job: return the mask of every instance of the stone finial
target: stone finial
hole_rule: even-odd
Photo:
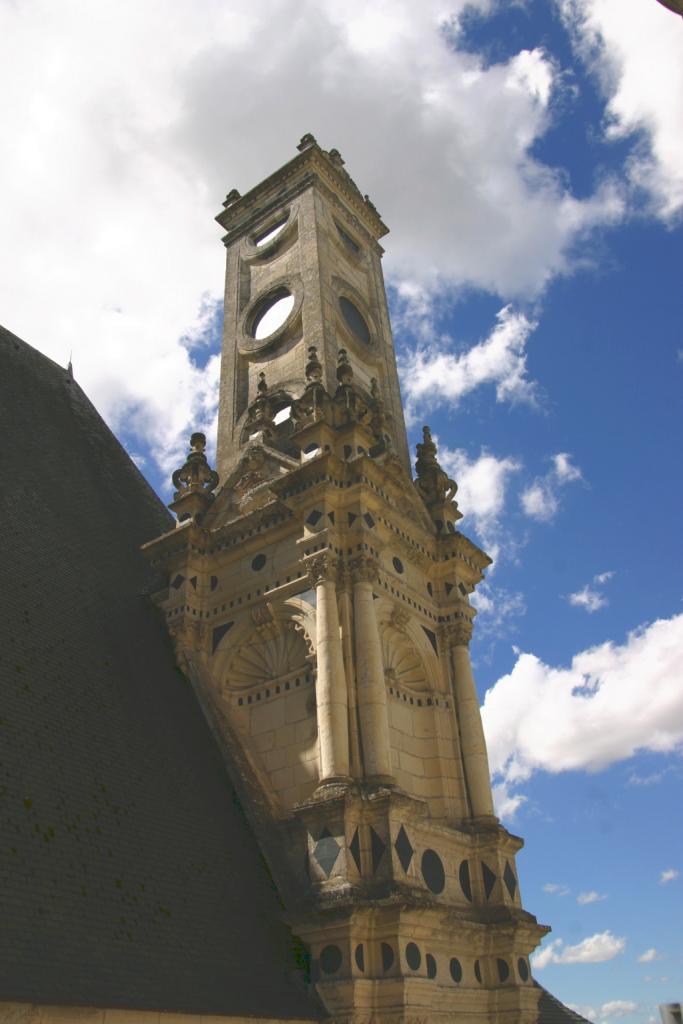
[[[453,500],[457,490],[457,485],[440,466],[437,457],[437,449],[428,426],[423,427],[423,442],[416,445],[417,459],[415,465],[416,476],[415,487],[429,509],[440,516],[436,524],[441,523],[442,529],[446,518],[450,521],[462,517],[457,510],[457,505]],[[450,505],[450,515],[446,514]]]
[[[340,153],[338,149],[334,148],[329,150],[327,154],[329,159],[335,166],[340,168],[344,166],[345,162]]]
[[[226,208],[235,203],[241,196],[240,192],[234,188],[226,195],[226,197],[222,204],[224,208]]]
[[[302,137],[297,147],[297,151],[301,152],[310,147],[314,145],[317,145],[317,141],[314,136],[310,133],[305,133]]]
[[[261,371],[258,376],[257,391],[257,396],[248,408],[248,414],[245,428],[250,435],[261,431],[266,439],[270,437],[275,429],[273,417],[273,407],[269,393],[265,372]]]
[[[320,381],[322,377],[322,366],[317,356],[317,346],[309,346],[308,353],[308,361],[305,368],[305,375],[308,382],[311,383]]]
[[[217,472],[210,468],[205,452],[206,438],[202,432],[194,432],[190,439],[190,451],[184,464],[172,474],[172,481],[175,488],[174,500],[169,507],[176,513],[179,523],[191,519],[198,519],[214,499],[214,492],[220,481]]]
[[[346,349],[343,348],[339,350],[336,374],[337,379],[342,386],[346,386],[350,385],[353,379],[353,370],[349,361]]]

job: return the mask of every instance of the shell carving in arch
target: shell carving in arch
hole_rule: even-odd
[[[249,638],[238,647],[231,660],[226,673],[226,684],[229,689],[240,690],[305,674],[311,670],[311,657],[306,635],[298,623],[291,620],[285,622],[280,622],[277,629],[270,629],[266,632],[255,629]]]
[[[415,647],[406,633],[388,624],[382,633],[382,648],[386,682],[401,689],[407,689],[418,693],[427,691],[431,689],[423,661]]]

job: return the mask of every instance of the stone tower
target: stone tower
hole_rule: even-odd
[[[312,980],[329,1014],[339,1021],[537,1021],[538,990],[531,981],[528,956],[547,929],[522,908],[514,857],[522,845],[494,817],[485,743],[468,651],[474,611],[468,599],[491,560],[457,529],[456,487],[441,468],[427,427],[412,480],[380,260],[385,227],[372,203],[353,184],[337,151],[325,152],[306,135],[295,158],[243,197],[232,191],[217,219],[226,232],[227,264],[218,446],[218,475],[207,465],[203,435],[193,435],[188,461],[174,476],[178,528],[147,546],[148,555],[169,582],[155,597],[164,612],[179,660],[221,743],[282,895],[292,927],[310,952]]]

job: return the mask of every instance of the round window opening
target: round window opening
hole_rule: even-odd
[[[254,244],[259,248],[266,245],[277,237],[288,222],[286,217],[279,221],[274,225],[264,232],[258,235],[254,239]]]
[[[270,295],[260,306],[253,322],[252,331],[253,337],[257,340],[265,339],[277,331],[285,322],[289,316],[294,306],[294,297],[287,289],[282,288]]]
[[[343,296],[339,298],[339,306],[346,323],[356,337],[364,343],[369,344],[371,339],[369,329],[365,320],[360,312],[354,304],[347,297]]]

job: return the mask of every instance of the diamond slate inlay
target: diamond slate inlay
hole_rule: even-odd
[[[386,844],[371,826],[370,829],[372,866],[373,874],[376,872],[383,855],[386,848]]]
[[[359,873],[361,872],[360,844],[359,831],[357,827],[349,845],[349,849],[351,853]]]
[[[403,825],[401,825],[395,843],[395,849],[403,870],[407,873],[409,867],[413,856],[414,851]]]
[[[509,861],[507,861],[503,876],[505,883],[511,898],[514,900],[517,886],[517,881],[513,870],[510,865]]]
[[[341,851],[341,847],[326,827],[322,832],[318,841],[314,849],[314,857],[328,878],[334,866]]]
[[[483,861],[481,863],[484,886],[486,898],[489,899],[494,887],[497,876]]]

